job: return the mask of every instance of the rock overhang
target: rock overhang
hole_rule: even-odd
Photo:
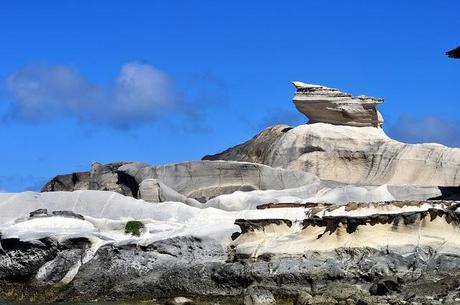
[[[337,89],[320,85],[308,84],[298,81],[294,81],[293,84],[296,88],[296,92],[293,101],[297,109],[303,114],[309,118],[309,123],[324,123],[360,127],[381,127],[383,123],[383,117],[376,108],[380,104],[385,101],[381,98],[371,97],[363,95],[355,96]]]

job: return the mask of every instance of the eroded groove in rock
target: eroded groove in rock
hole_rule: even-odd
[[[247,220],[239,219],[234,223],[241,227],[241,232],[233,242],[232,246],[237,256],[257,257],[262,255],[303,255],[314,251],[324,252],[333,251],[339,248],[374,248],[379,250],[390,249],[396,253],[407,254],[413,253],[418,248],[427,248],[436,249],[436,253],[443,253],[453,255],[460,255],[460,219],[457,210],[460,206],[459,202],[444,205],[443,201],[433,203],[419,202],[420,210],[395,213],[366,214],[369,206],[356,206],[354,210],[364,209],[364,215],[355,215],[351,216],[346,214],[338,215],[327,215],[328,207],[322,212],[300,221],[287,222],[282,219],[269,219]],[[396,202],[386,203],[398,209],[413,205]]]

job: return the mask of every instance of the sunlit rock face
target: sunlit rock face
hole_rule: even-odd
[[[389,202],[378,204],[360,204],[348,205],[343,208],[336,207],[307,209],[305,219],[293,221],[289,219],[268,219],[248,220],[240,219],[236,221],[242,232],[233,243],[233,248],[237,256],[250,257],[281,255],[302,255],[314,252],[330,252],[342,248],[370,248],[389,251],[403,255],[407,255],[430,249],[436,249],[436,254],[460,255],[460,220],[458,210],[459,202]]]
[[[104,164],[94,163],[89,173],[85,175],[87,183],[62,185],[57,182],[61,176],[56,177],[45,185],[42,191],[63,191],[90,190],[113,191],[131,197],[144,199],[155,202],[159,202],[175,200],[185,202],[187,198],[203,203],[212,198],[237,191],[270,190],[278,190],[294,188],[314,183],[320,180],[317,177],[304,171],[288,170],[281,168],[274,168],[260,164],[245,162],[222,161],[218,162],[204,161],[192,161],[163,165],[151,165],[140,162],[123,162]],[[141,183],[147,179],[156,179],[159,184],[154,189],[152,184],[148,185],[146,181],[140,189]],[[72,174],[64,176],[67,180],[71,180]]]
[[[293,82],[297,89],[294,100],[297,109],[311,119],[309,123],[295,127],[284,125],[276,125],[268,128],[246,142],[214,155],[207,155],[203,159],[208,160],[247,161],[264,164],[269,166],[308,172],[317,176],[321,179],[335,181],[346,184],[365,185],[379,185],[452,186],[460,185],[460,149],[450,148],[437,144],[407,144],[396,141],[388,137],[380,126],[383,121],[375,107],[384,100],[364,96],[354,97],[338,90],[316,85]]]
[[[295,105],[298,110],[309,118],[309,123],[316,123],[320,122],[329,124],[362,127],[380,127],[383,123],[383,119],[380,113],[377,111],[376,106],[383,103],[383,99],[364,96],[354,96],[336,89],[318,85],[307,84],[297,81],[293,83],[297,90],[293,100]]]
[[[256,146],[260,152],[258,162],[271,166],[303,171],[317,175],[320,179],[337,181],[345,184],[374,185],[388,184],[393,185],[446,186],[455,186],[460,184],[460,148],[450,148],[437,144],[407,144],[396,141],[388,137],[381,128],[343,126],[320,123],[297,126],[281,134],[275,134],[277,140],[263,148],[263,144],[254,142],[254,138],[243,144],[219,154],[207,157],[208,159],[245,161],[247,154],[241,150],[254,151]],[[251,160],[257,159],[252,153]]]

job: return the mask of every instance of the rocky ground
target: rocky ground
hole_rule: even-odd
[[[457,304],[460,300],[460,291],[456,290],[460,286],[459,257],[446,255],[433,255],[435,249],[425,248],[414,254],[406,257],[393,253],[368,248],[356,249],[342,248],[326,255],[318,253],[307,253],[301,257],[265,257],[257,259],[230,257],[217,245],[207,243],[188,237],[158,241],[147,247],[129,246],[124,247],[102,246],[93,259],[81,267],[77,275],[70,284],[63,286],[55,283],[63,276],[74,261],[82,258],[83,249],[89,247],[89,242],[84,240],[70,240],[63,244],[48,240],[41,240],[41,245],[16,241],[2,241],[0,294],[2,298],[26,301],[108,301],[128,299],[148,300],[157,299],[160,305],[171,301],[175,298],[185,297],[197,304],[274,304]],[[37,278],[36,273],[48,260],[54,265],[52,274],[44,272]],[[9,259],[11,264],[4,262]]]

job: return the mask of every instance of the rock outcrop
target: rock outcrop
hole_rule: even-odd
[[[460,46],[456,48],[447,52],[446,53],[447,56],[451,58],[460,58]]]
[[[75,173],[63,175],[58,175],[48,182],[42,187],[42,192],[63,191],[71,191],[83,189],[89,189],[90,172],[75,172]]]
[[[314,209],[310,210],[305,219],[294,222],[288,219],[267,219],[235,220],[242,232],[234,242],[232,246],[236,254],[251,257],[281,255],[302,255],[309,252],[326,252],[345,247],[352,248],[370,248],[390,251],[404,255],[412,254],[419,248],[434,248],[438,254],[460,255],[460,219],[457,210],[460,205],[458,202],[442,202],[388,202],[381,204],[350,204],[341,208],[333,207]],[[308,215],[314,210],[314,215]]]
[[[256,137],[243,144],[219,154],[206,157],[211,159],[245,161],[248,155],[243,150],[264,152],[250,155],[251,160],[274,167],[303,171],[313,174],[324,180],[331,180],[347,184],[364,185],[380,185],[384,184],[395,185],[440,186],[460,186],[460,148],[450,148],[437,144],[406,144],[393,140],[386,135],[382,129],[370,127],[362,127],[342,126],[320,123],[297,126],[283,133],[273,135],[277,139],[270,142],[264,148],[263,143],[253,141]]]
[[[460,298],[460,241],[460,205],[458,201],[460,180],[460,150],[436,144],[405,144],[390,139],[380,127],[382,120],[376,108],[382,99],[353,96],[330,88],[296,82],[297,91],[294,101],[298,109],[310,118],[310,123],[293,128],[286,125],[271,126],[245,143],[203,160],[163,165],[151,165],[139,162],[94,163],[89,172],[58,176],[45,185],[41,193],[0,193],[0,296],[26,301],[78,301],[158,298],[160,304],[212,303],[217,299],[219,304],[274,304],[279,301],[291,304],[433,304],[455,304]]]
[[[204,161],[192,161],[181,163],[155,166],[139,162],[112,163],[104,165],[97,163],[92,164],[87,184],[81,184],[80,190],[90,190],[113,191],[125,195],[150,201],[155,197],[154,192],[158,192],[152,184],[148,185],[144,184],[142,189],[139,189],[142,182],[147,179],[155,179],[160,182],[157,186],[163,189],[157,199],[166,201],[180,198],[176,195],[186,196],[179,202],[186,202],[185,198],[191,198],[193,202],[199,201],[203,203],[212,198],[237,191],[270,190],[277,190],[295,188],[313,183],[319,179],[313,175],[302,171],[274,168],[260,164],[244,162],[222,161],[218,162]],[[44,191],[53,190],[49,185],[55,185],[56,177],[43,188]],[[58,190],[73,191],[78,189],[72,184],[68,189],[62,188]]]
[[[341,125],[363,127],[380,127],[383,123],[383,118],[376,108],[377,105],[383,103],[383,99],[365,96],[353,96],[347,93],[342,92],[337,89],[330,88],[323,86],[308,84],[297,81],[293,83],[297,90],[293,100],[295,105],[298,110],[309,118],[309,123],[316,123],[320,122],[337,125]]]
[[[42,192],[61,191],[92,190],[114,191],[124,195],[136,197],[138,192],[136,184],[133,184],[129,177],[124,176],[123,173],[118,171],[118,168],[123,165],[131,163],[129,162],[117,162],[105,164],[94,162],[91,166],[90,171],[84,172],[78,172],[65,175],[58,175],[48,182],[42,187]]]

